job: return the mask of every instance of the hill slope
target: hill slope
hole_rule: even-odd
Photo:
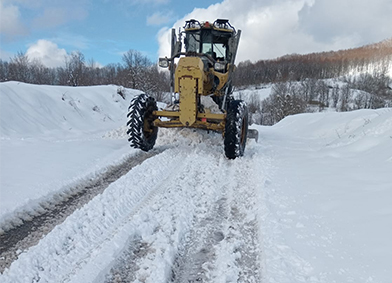
[[[118,161],[123,155],[129,151],[129,147],[125,141],[116,139],[124,136],[123,131],[112,131],[126,124],[126,112],[131,98],[141,91],[129,90],[124,90],[127,96],[124,100],[117,92],[117,86],[73,87],[34,85],[16,82],[0,83],[0,133],[1,137],[0,166],[1,175],[0,192],[0,228],[5,216],[13,218],[15,211],[22,212],[37,206],[41,199],[50,197],[54,194],[68,189],[70,185],[78,182],[89,177],[112,162]]]

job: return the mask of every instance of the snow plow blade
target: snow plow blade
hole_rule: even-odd
[[[248,133],[247,137],[251,139],[255,139],[256,143],[258,142],[258,135],[259,135],[257,130],[255,129],[248,129]]]

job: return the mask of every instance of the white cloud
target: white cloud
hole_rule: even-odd
[[[377,42],[392,36],[391,28],[392,26],[392,1],[388,0],[374,0],[370,1],[364,0],[318,0],[313,3],[304,6],[299,13],[299,17],[300,28],[305,32],[313,37],[315,41],[324,43],[333,42],[338,43],[342,40],[348,43],[360,45]]]
[[[195,9],[174,24],[176,30],[184,25],[185,21],[192,18],[202,21],[213,21],[218,18],[229,19],[233,26],[242,30],[241,38],[237,58],[237,62],[248,60],[254,61],[279,57],[288,54],[297,53],[301,54],[315,52],[351,48],[361,45],[380,41],[391,36],[390,28],[392,24],[392,0],[375,0],[371,2],[364,0],[236,0],[225,0],[220,3],[212,5],[205,9]],[[170,55],[170,27],[161,30],[157,36],[160,45],[159,57]]]
[[[20,9],[30,10],[31,17],[26,17],[26,21],[29,21],[30,28],[37,29],[44,29],[56,27],[75,21],[83,21],[88,15],[88,8],[90,4],[90,0],[71,0],[63,1],[41,0],[1,0],[0,4],[1,12],[1,26],[3,31],[3,20],[7,25],[8,29],[13,29],[13,34],[17,30],[21,31],[20,14]]]
[[[18,7],[13,5],[4,5],[3,1],[0,1],[0,33],[4,35],[7,40],[11,40],[18,36],[27,34],[27,30],[24,26],[21,21],[21,15]]]
[[[37,59],[41,61],[45,66],[50,67],[57,67],[65,65],[65,60],[67,53],[65,49],[60,48],[54,43],[48,40],[40,39],[35,43],[30,46],[26,52],[29,59]]]

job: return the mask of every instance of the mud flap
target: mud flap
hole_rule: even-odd
[[[258,131],[255,129],[248,129],[248,132],[247,137],[251,139],[255,139],[256,143],[258,142]]]

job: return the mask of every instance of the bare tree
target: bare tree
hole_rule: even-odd
[[[9,63],[0,59],[0,82],[4,82],[9,80]]]
[[[342,112],[351,110],[350,109],[349,105],[350,93],[351,91],[348,85],[346,84],[341,88],[339,100],[340,100],[340,105],[337,109],[337,110]]]
[[[336,106],[337,108],[337,102],[338,104],[339,98],[340,89],[339,85],[335,85],[332,89],[331,98],[332,99],[332,103],[331,107],[335,108]]]
[[[9,80],[13,80],[23,82],[29,83],[30,81],[29,59],[27,55],[25,53],[19,52],[11,59],[11,60],[9,64]]]
[[[325,108],[323,107],[329,107],[329,88],[327,84],[323,81],[322,80],[318,80],[316,86],[317,91],[319,99],[319,111],[321,111]]]
[[[85,61],[84,56],[81,52],[77,51],[70,54],[69,58],[66,58],[66,70],[68,77],[68,84],[72,86],[75,86],[86,85],[84,81],[86,80],[85,73]]]
[[[263,116],[262,121],[263,125],[272,125],[278,122],[287,116],[306,112],[307,103],[302,97],[302,96],[295,93],[295,88],[288,83],[276,83],[272,89],[271,95],[266,99],[262,103],[262,110]]]
[[[55,72],[51,69],[43,65],[40,60],[36,59],[33,59],[30,63],[30,73],[31,83],[38,84],[48,84],[50,85],[55,83],[55,76],[56,78]]]

